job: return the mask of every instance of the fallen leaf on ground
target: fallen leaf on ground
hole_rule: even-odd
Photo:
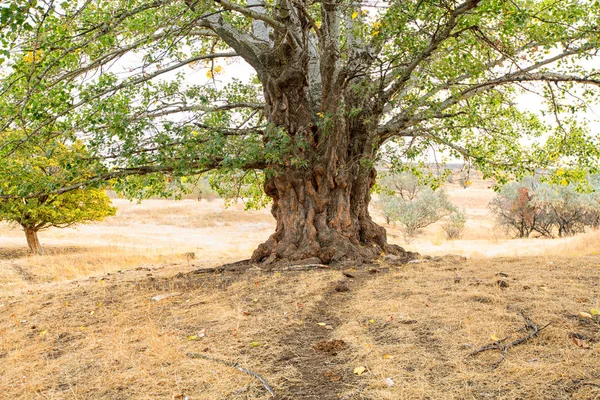
[[[591,319],[592,318],[594,317],[589,313],[585,312],[581,312],[578,314],[582,317]]]
[[[576,337],[572,337],[572,340],[574,344],[581,348],[585,349],[589,349],[590,347],[588,343],[584,340],[580,339]]]
[[[501,339],[494,333],[490,335],[491,340],[495,341],[499,341]]]
[[[261,343],[259,342],[252,342],[251,345],[253,347],[260,347],[261,345]]]
[[[360,376],[365,372],[366,368],[363,366],[359,366],[354,368],[353,373],[359,376]]]
[[[600,315],[600,309],[599,309],[593,308],[595,309],[591,309],[590,312],[591,315],[596,316]]]
[[[333,371],[327,371],[323,373],[324,377],[325,377],[331,382],[336,382],[341,380],[342,378],[341,374],[338,373]]]

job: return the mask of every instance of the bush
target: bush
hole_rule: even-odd
[[[516,237],[528,237],[535,228],[538,211],[531,202],[532,198],[531,194],[532,190],[531,186],[524,182],[520,183],[514,182],[505,185],[497,195],[493,199],[489,205],[492,213],[496,216],[498,225],[504,228],[508,233],[512,233]]]
[[[466,222],[466,214],[464,210],[462,211],[457,209],[454,213],[452,213],[448,221],[442,225],[442,228],[446,234],[447,238],[451,240],[457,239],[461,238],[464,231],[465,226]]]
[[[556,234],[561,237],[574,235],[585,231],[585,227],[600,228],[600,188],[593,186],[596,191],[592,193],[579,193],[574,185],[552,185],[545,183],[537,183],[530,179],[519,183],[514,182],[504,186],[498,195],[494,198],[490,204],[491,211],[496,217],[498,224],[517,237],[528,237],[534,232],[546,237],[554,237]]]
[[[402,173],[388,173],[381,178],[379,183],[387,194],[394,194],[404,200],[410,201],[417,197],[420,191],[428,187],[419,183],[419,179],[407,171]]]
[[[382,195],[378,204],[380,209],[386,220],[398,225],[403,234],[405,241],[408,243],[418,235],[422,229],[438,221],[445,216],[457,211],[455,206],[450,202],[445,191],[441,190],[435,191],[429,188],[424,188],[411,200],[407,200],[396,196]]]

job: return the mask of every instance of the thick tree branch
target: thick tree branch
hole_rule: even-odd
[[[270,26],[283,32],[286,30],[286,25],[274,19],[263,13],[257,12],[249,8],[230,2],[227,0],[214,0],[217,4],[221,5],[224,9],[235,11],[240,13],[248,17],[253,19],[262,21],[266,23]]]

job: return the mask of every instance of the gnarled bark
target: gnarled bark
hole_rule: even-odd
[[[292,261],[317,257],[324,263],[347,260],[368,261],[379,257],[382,252],[405,255],[404,250],[397,246],[387,244],[385,229],[374,222],[369,215],[368,206],[370,198],[369,191],[375,180],[375,171],[371,168],[359,168],[350,166],[349,171],[340,171],[335,175],[321,166],[317,165],[310,168],[287,171],[268,180],[265,186],[266,193],[273,198],[272,214],[277,220],[276,232],[254,252],[252,259],[256,262],[283,259]]]
[[[266,261],[273,262],[280,259],[292,261],[317,257],[324,263],[346,260],[367,261],[378,258],[383,252],[409,256],[401,247],[387,244],[385,229],[374,222],[369,214],[370,190],[375,182],[376,174],[373,166],[376,150],[370,124],[377,119],[370,115],[360,115],[350,118],[337,107],[342,102],[330,94],[324,95],[322,107],[326,112],[315,123],[311,111],[310,98],[305,91],[307,87],[299,68],[283,71],[276,80],[263,76],[267,117],[272,124],[286,131],[293,142],[309,144],[295,147],[292,143],[289,155],[273,168],[275,172],[266,179],[265,191],[273,200],[272,213],[277,221],[276,232],[254,252],[252,259],[257,262]],[[304,160],[303,166],[293,166],[292,158]]]

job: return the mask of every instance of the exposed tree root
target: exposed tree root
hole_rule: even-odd
[[[525,325],[524,330],[529,331],[528,334],[513,341],[505,344],[503,343],[511,336],[508,336],[502,339],[486,345],[472,352],[470,355],[475,356],[483,352],[490,350],[497,350],[501,351],[501,357],[491,366],[491,371],[494,371],[506,357],[509,349],[516,346],[524,343],[537,335],[542,330],[549,326],[550,322],[541,328],[522,312],[521,314],[525,321]]]
[[[227,366],[235,368],[259,380],[272,397],[276,396],[274,390],[273,390],[262,376],[248,369],[241,366],[235,361],[230,361],[213,357],[209,355],[200,353],[187,353],[186,355],[191,358],[198,358],[216,362],[223,364]]]

